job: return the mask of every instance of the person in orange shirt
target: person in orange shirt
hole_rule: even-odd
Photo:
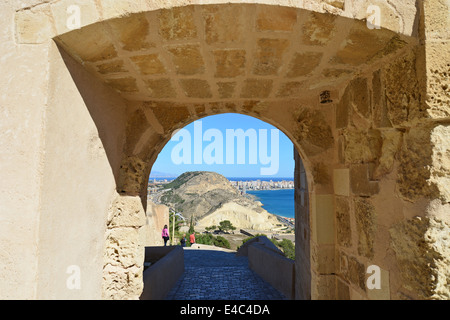
[[[193,232],[189,237],[191,246],[194,244],[195,244],[195,233]]]

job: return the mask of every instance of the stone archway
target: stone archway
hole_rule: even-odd
[[[369,177],[369,166],[377,169],[383,141],[380,130],[372,130],[372,97],[376,98],[372,84],[373,70],[380,70],[385,61],[405,55],[416,43],[408,38],[386,30],[374,31],[360,21],[284,7],[260,5],[216,5],[212,6],[189,6],[137,14],[96,24],[60,36],[55,40],[67,52],[127,100],[127,117],[123,155],[117,175],[117,195],[111,207],[107,225],[104,276],[104,293],[106,298],[138,296],[140,292],[141,252],[139,248],[139,230],[145,206],[147,179],[153,162],[173,132],[190,122],[205,116],[226,112],[236,112],[250,115],[272,124],[284,131],[291,139],[304,160],[297,159],[301,186],[297,202],[299,218],[297,239],[299,254],[297,288],[299,298],[335,298],[338,285],[359,294],[366,291],[363,279],[368,257],[359,251],[359,243],[351,244],[352,269],[338,279],[336,253],[344,255],[349,244],[340,237],[350,237],[350,224],[355,222],[348,202],[367,196],[365,189],[377,190],[378,182]],[[224,17],[238,17],[234,26],[239,30],[230,30]],[[337,231],[336,210],[344,214],[344,224]],[[359,186],[350,192],[350,179],[355,175]],[[304,183],[306,172],[310,174],[309,187]],[[373,235],[361,234],[361,238],[368,237],[370,247]],[[341,155],[338,147],[344,143],[346,148]],[[358,172],[349,174],[354,165]],[[385,112],[382,105],[375,112]],[[342,254],[338,250],[341,245],[344,249]],[[296,41],[301,33],[302,41]]]
[[[438,14],[428,6],[377,1],[382,16],[380,29],[369,28],[363,20],[371,15],[366,5],[357,6],[349,1],[303,1],[296,7],[284,2],[257,4],[206,4],[174,6],[170,2],[154,7],[146,1],[100,1],[86,2],[80,9],[88,12],[81,21],[80,29],[67,32],[67,1],[39,4],[15,11],[16,39],[20,45],[46,46],[50,62],[44,70],[49,79],[45,105],[44,150],[39,205],[39,223],[34,232],[39,248],[39,260],[33,268],[37,280],[29,285],[36,297],[97,298],[136,298],[140,293],[143,253],[139,244],[139,230],[142,226],[146,184],[152,163],[174,130],[203,116],[226,112],[249,114],[278,127],[290,137],[305,162],[298,161],[299,188],[296,194],[298,256],[307,262],[297,266],[296,296],[300,299],[340,298],[349,299],[448,298],[448,255],[442,234],[448,231],[448,169],[445,164],[448,159],[446,91],[440,84],[448,67],[441,59],[449,50],[436,44],[422,44],[417,40],[448,36],[431,18]],[[67,265],[78,265],[84,278],[80,292],[66,288]],[[380,267],[382,290],[369,290],[365,284],[366,270],[371,264]],[[416,25],[420,14],[420,22],[431,28]]]
[[[146,202],[148,177],[156,157],[170,138],[173,132],[198,119],[211,115],[240,110],[239,112],[274,124],[273,119],[266,118],[258,112],[251,111],[250,109],[230,108],[230,103],[221,109],[217,104],[209,105],[198,114],[193,116],[187,116],[189,107],[184,104],[178,105],[167,105],[161,109],[155,106],[156,112],[150,114],[151,120],[146,117],[141,106],[129,115],[128,128],[141,128],[127,136],[131,142],[135,140],[135,144],[129,144],[130,148],[143,151],[138,146],[145,146],[151,150],[150,157],[142,158],[136,155],[125,158],[121,165],[119,178],[121,189],[118,189],[117,197],[110,209],[111,215],[109,219],[106,243],[107,259],[105,263],[104,275],[107,280],[110,274],[115,277],[124,270],[120,256],[128,256],[127,252],[130,248],[126,246],[120,247],[116,244],[122,241],[127,242],[140,236],[133,230],[143,225],[143,220],[136,219],[139,214],[143,218]],[[296,211],[302,210],[303,219],[299,224],[303,230],[302,235],[306,233],[310,234],[309,200],[304,200],[309,198],[306,174],[306,170],[300,157],[296,151],[296,166],[298,173],[295,178],[299,196],[302,200],[296,200],[297,206]],[[162,125],[155,113],[170,123],[168,134],[164,136],[158,135],[159,139],[157,143],[151,144],[143,143],[142,139],[149,139],[155,141],[147,131],[152,127],[149,123]],[[297,247],[302,257],[307,258],[308,261],[298,261],[298,268],[304,268],[305,264],[309,266],[309,237],[295,240],[303,246]],[[123,287],[129,287],[128,279],[135,279],[136,296],[140,294],[139,276],[132,277],[128,272],[135,272],[134,275],[138,274],[142,271],[137,268],[131,269],[125,268]],[[317,114],[315,120],[319,122],[313,125],[317,130],[322,129],[326,130],[328,126],[324,119]],[[112,281],[105,281],[105,292],[110,293],[109,299],[121,293],[115,288],[108,287]],[[114,222],[122,220],[126,216],[131,222],[134,218],[134,223],[117,224]],[[304,296],[310,296],[310,286],[306,286]],[[312,186],[314,177],[308,179]],[[181,114],[185,116],[181,120],[177,117]],[[320,165],[324,167],[327,165],[325,161]],[[108,256],[108,250],[115,252]],[[291,138],[292,134],[283,130]],[[331,131],[328,139],[332,140]],[[284,108],[277,107],[278,112]],[[148,150],[142,154],[149,155]],[[310,273],[308,266],[306,273]],[[286,111],[292,108],[287,107]],[[128,230],[131,234],[127,232],[123,230]],[[139,261],[140,257],[135,257]]]

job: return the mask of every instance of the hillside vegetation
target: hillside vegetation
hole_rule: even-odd
[[[230,181],[223,176],[215,172],[199,171],[186,172],[170,183],[165,186],[166,191],[161,197],[161,202],[180,213],[189,220],[192,216],[197,226],[204,227],[215,225],[219,225],[221,221],[228,220],[237,228],[246,228],[260,230],[271,230],[281,225],[277,218],[262,208],[262,204],[243,195],[235,188],[231,185]]]

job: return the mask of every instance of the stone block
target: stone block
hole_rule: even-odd
[[[450,119],[450,40],[443,42],[431,42],[426,44],[427,80],[427,93],[426,97],[427,113],[433,119]]]
[[[356,257],[349,257],[348,260],[348,277],[349,281],[364,291],[365,291],[366,287],[365,279],[366,275],[366,270],[364,264],[358,261]]]
[[[144,108],[149,108],[153,113],[156,118],[163,128],[165,133],[172,133],[173,129],[179,126],[187,121],[190,117],[190,113],[188,109],[184,106],[177,106],[170,102],[159,102],[157,103],[148,103],[144,104]]]
[[[120,92],[129,93],[138,92],[139,90],[136,83],[136,79],[131,77],[125,77],[127,78],[107,79],[104,81],[110,86],[116,90]]]
[[[358,253],[363,256],[372,259],[374,256],[374,245],[376,229],[376,216],[375,209],[371,201],[366,198],[354,198],[354,207],[356,226],[356,230],[358,237]]]
[[[317,110],[306,108],[302,108],[295,112],[294,117],[297,123],[294,132],[294,136],[300,143],[307,154],[312,155],[319,153],[332,147],[334,143],[334,140],[331,128],[323,113]]]
[[[138,109],[130,114],[127,121],[126,128],[126,146],[124,150],[128,155],[132,155],[136,145],[140,139],[143,134],[147,131],[150,125],[142,109]]]
[[[335,21],[337,16],[333,15],[314,12],[310,12],[307,19],[303,25],[303,37],[302,39],[304,44],[310,45],[314,45],[325,46],[335,35]]]
[[[243,98],[266,98],[270,95],[272,88],[273,80],[269,79],[246,79],[244,82],[241,94],[242,99]]]
[[[103,299],[137,299],[141,293],[143,288],[143,281],[142,277],[144,257],[144,249],[141,245],[140,236],[140,228],[132,227],[113,227],[106,230],[103,273],[102,296]],[[142,210],[136,209],[143,213],[145,222],[145,213],[141,205]],[[113,206],[111,210],[119,210],[121,209]],[[139,203],[141,198],[136,197]]]
[[[54,35],[53,25],[51,21],[50,14],[44,9],[40,6],[41,7],[35,8],[22,10],[17,12],[15,16],[16,40],[17,38],[18,43],[25,44],[36,44],[43,43],[50,40]]]
[[[366,27],[365,23],[361,23],[356,25],[350,32],[349,36],[344,40],[336,54],[331,60],[331,64],[347,64],[357,66],[370,61],[375,57],[383,56],[383,51],[392,36],[389,32],[386,31],[374,32]]]
[[[350,168],[350,184],[352,193],[356,195],[363,196],[371,196],[379,192],[379,185],[377,181],[370,181],[369,176],[369,166],[366,164],[359,164],[357,165],[352,165]]]
[[[431,171],[430,182],[434,184],[438,190],[440,199],[447,203],[450,203],[450,138],[449,140],[450,132],[450,125],[438,125],[431,131],[431,141],[433,146],[432,161],[433,166],[430,171]]]
[[[155,44],[149,41],[147,37],[149,33],[149,23],[146,18],[145,14],[134,14],[128,17],[123,17],[119,19],[112,19],[109,23],[115,36],[118,40],[121,45],[122,49],[128,51],[135,51],[144,50],[155,46]]]
[[[423,3],[424,9],[424,20],[425,38],[428,40],[450,40],[450,20],[449,16],[450,8],[450,3],[445,0],[428,0]]]
[[[258,75],[273,75],[277,74],[280,67],[282,63],[283,55],[286,50],[289,46],[289,40],[285,39],[270,39],[265,38],[257,40],[257,44],[256,55],[253,67],[253,74]]]
[[[391,236],[391,246],[395,253],[396,260],[399,268],[399,272],[401,279],[401,286],[411,292],[415,294],[417,299],[426,299],[430,297],[436,288],[436,284],[439,278],[431,276],[430,269],[436,266],[434,259],[435,252],[429,245],[428,238],[424,236],[430,225],[430,219],[422,217],[414,217],[414,218],[400,222],[392,226],[389,231]]]
[[[245,69],[246,58],[246,54],[245,50],[237,49],[225,49],[223,50],[217,50],[213,51],[215,63],[216,70],[215,77],[222,78],[230,78],[238,76],[244,73]]]
[[[133,266],[126,268],[115,266],[108,264],[103,269],[102,298],[104,300],[137,300],[139,297],[143,289],[143,281],[142,277],[143,267]]]
[[[350,290],[348,285],[337,277],[336,278],[336,299],[339,300],[350,300]]]
[[[423,197],[428,198],[439,198],[439,191],[435,183],[429,183],[431,173],[433,149],[430,143],[431,139],[431,134],[432,128],[428,127],[422,127],[418,126],[411,129],[407,132],[403,134],[403,143],[398,154],[399,162],[397,180],[397,188],[402,197],[414,201]]]
[[[312,220],[313,240],[318,244],[334,244],[335,240],[335,230],[334,207],[334,195],[320,195],[314,194],[312,197],[312,211],[311,216]]]
[[[375,162],[380,156],[382,144],[382,140],[380,131],[372,129],[367,130],[350,129],[350,128],[344,132],[345,145],[344,148],[344,157],[346,163],[362,163]]]
[[[345,280],[348,281],[348,256],[346,252],[337,249],[336,254],[336,274],[341,277]]]
[[[233,96],[235,89],[236,86],[236,82],[218,82],[217,85],[220,98],[230,98]]]
[[[293,8],[278,6],[259,6],[256,23],[257,30],[262,31],[292,31],[297,20],[297,10]]]
[[[346,247],[352,247],[352,241],[350,210],[349,199],[346,197],[336,196],[335,199],[336,221],[336,240],[338,245]]]
[[[109,34],[104,24],[93,24],[80,29],[72,31],[63,35],[58,38],[68,50],[71,55],[75,55],[84,62],[98,62],[115,58],[118,56],[117,50],[113,44],[109,39]]]
[[[180,79],[179,82],[183,90],[187,97],[196,98],[211,98],[212,96],[211,90],[208,81],[200,79]]]
[[[349,169],[334,169],[333,172],[333,179],[334,193],[337,195],[345,196],[349,196],[350,194],[350,173]]]
[[[336,128],[338,129],[347,127],[349,122],[349,117],[351,98],[352,94],[351,89],[348,85],[344,92],[344,93],[336,107]]]
[[[103,19],[110,19],[127,15],[134,13],[147,12],[150,8],[148,0],[124,0],[120,1],[114,0],[98,0],[99,3],[102,9],[102,13]]]
[[[194,6],[186,6],[184,7],[176,7],[169,9],[164,9],[159,12],[160,35],[163,39],[168,41],[173,40],[194,39],[197,35],[197,31],[194,19]]]
[[[353,300],[367,300],[367,299],[364,295],[360,293],[360,291],[355,289],[351,287],[350,288],[350,299]]]
[[[204,73],[205,69],[204,62],[200,51],[200,47],[196,45],[178,45],[180,46],[170,47],[166,50],[171,53],[173,62],[175,66],[177,74],[186,75],[191,75]]]
[[[285,82],[281,84],[279,89],[276,95],[278,97],[288,97],[297,96],[301,94],[302,90],[305,86],[306,85],[306,81],[301,82],[297,81],[292,81],[290,82]]]
[[[296,53],[293,59],[290,63],[289,70],[286,77],[296,77],[305,76],[309,74],[320,64],[323,54],[324,53],[318,52],[304,52],[300,53]]]
[[[132,157],[130,156],[123,160],[120,167],[119,175],[117,184],[117,188],[118,192],[127,194],[131,194],[135,195],[139,194],[142,187],[144,183],[144,173],[147,169],[146,164],[143,160],[138,157]]]
[[[127,72],[127,70],[125,69],[123,60],[117,60],[109,62],[108,62],[96,65],[96,71],[101,74],[104,75],[108,74],[121,73]]]
[[[315,244],[311,246],[311,262],[315,267],[316,272],[320,274],[335,274],[335,248],[334,244],[328,245],[319,245]]]
[[[378,165],[375,170],[374,175],[374,179],[379,179],[383,176],[391,172],[394,165],[395,157],[399,150],[402,142],[402,132],[397,130],[383,130],[382,133],[383,142],[380,156]]]
[[[364,264],[358,261],[356,257],[350,256],[343,251],[339,251],[338,266],[337,271],[338,275],[342,277],[346,281],[353,284],[364,291],[365,291],[366,284],[365,282],[366,270]]]
[[[142,204],[140,197],[136,196],[118,195],[113,202],[108,212],[107,224],[109,229],[113,228],[126,227],[140,227],[146,224],[146,216]]]
[[[244,34],[243,29],[243,7],[239,6],[205,6],[202,9],[202,14],[204,21],[205,29],[205,39],[207,44],[226,43],[235,43],[241,41],[242,35]],[[233,24],[229,22],[233,20]]]
[[[392,125],[396,126],[403,125],[409,121],[423,118],[425,110],[421,105],[419,93],[420,91],[416,71],[416,60],[414,52],[410,52],[405,56],[397,59],[385,67],[382,71],[382,80],[385,88],[387,115]]]
[[[146,85],[150,95],[153,98],[172,98],[176,97],[176,93],[173,87],[171,80],[167,78],[164,78],[160,79],[154,79],[156,80],[149,79],[145,80]]]
[[[384,90],[381,77],[381,69],[373,73],[372,82],[372,95],[373,117],[373,121],[376,127],[383,128],[389,128],[393,126],[389,119],[386,101],[386,97],[384,93]]]
[[[146,55],[142,55],[138,56],[130,57],[130,59],[137,67],[141,75],[146,75],[163,74],[167,71],[166,70],[163,64],[160,59],[158,54],[150,54]]]
[[[344,10],[345,6],[345,0],[324,0],[324,2],[334,7],[339,9]]]
[[[312,273],[311,278],[311,300],[334,300],[336,295],[336,282],[335,275],[321,275]]]
[[[329,170],[330,170],[329,165],[326,164],[322,162],[318,162],[316,163],[315,163],[312,169],[312,175],[315,183],[318,184],[325,185],[329,185],[330,181],[330,177]],[[306,174],[304,174],[305,176],[304,187],[306,184]],[[302,179],[302,175],[301,173],[301,177]]]
[[[350,102],[355,110],[359,112],[362,116],[366,118],[370,118],[371,110],[370,100],[369,96],[367,80],[366,78],[357,78],[352,80],[349,85],[351,89],[352,94]]]
[[[352,75],[353,71],[348,69],[342,68],[337,68],[331,67],[333,68],[325,68],[322,73],[324,76],[328,78],[341,79],[350,77]]]
[[[120,266],[124,268],[129,268],[136,265],[140,262],[143,264],[144,256],[140,251],[141,247],[137,245],[139,229],[129,227],[125,228],[116,227],[118,228],[107,229],[106,236],[105,265],[108,264],[115,266]]]

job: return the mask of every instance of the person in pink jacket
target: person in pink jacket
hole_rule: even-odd
[[[162,237],[164,240],[164,246],[166,246],[170,236],[169,237],[169,233],[167,225],[165,225],[162,231]]]

